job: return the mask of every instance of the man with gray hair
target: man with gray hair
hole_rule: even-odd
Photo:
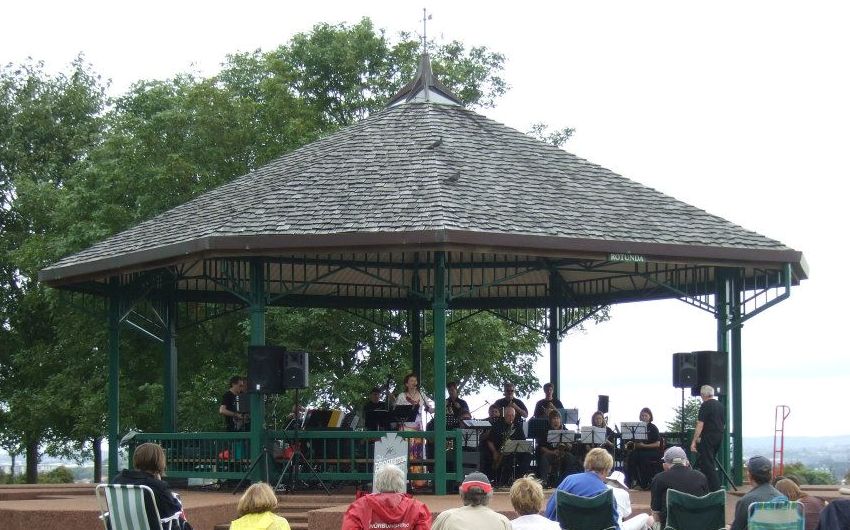
[[[432,530],[467,530],[473,528],[510,530],[511,526],[509,519],[488,507],[493,494],[493,489],[486,475],[479,472],[474,472],[466,475],[459,489],[464,506],[447,510],[439,514],[434,521]]]
[[[651,492],[651,499],[650,506],[656,521],[660,522],[662,529],[666,523],[667,490],[673,489],[696,496],[702,496],[710,492],[706,477],[700,472],[689,468],[689,461],[684,450],[677,446],[672,446],[665,451],[663,458],[663,466],[664,470],[653,478],[650,488]]]
[[[766,457],[760,456],[754,456],[747,461],[747,474],[752,488],[737,502],[735,510],[735,516],[732,524],[729,530],[746,530],[748,526],[748,512],[750,504],[757,502],[768,502],[782,495],[780,492],[771,485],[772,473],[772,463]]]
[[[427,506],[406,493],[406,485],[404,473],[401,469],[389,463],[376,472],[374,482],[376,493],[363,496],[353,502],[348,508],[343,518],[342,530],[363,530],[383,528],[393,528],[415,530],[428,530],[431,526],[431,514]]]
[[[709,385],[702,385],[700,392],[702,402],[700,406],[694,434],[691,445],[691,452],[698,452],[697,468],[707,477],[710,491],[720,490],[721,486],[716,469],[716,456],[722,443],[725,430],[725,408],[714,396],[714,389]]]

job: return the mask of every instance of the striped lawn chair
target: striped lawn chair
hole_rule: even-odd
[[[773,502],[755,502],[751,504],[748,509],[748,530],[804,530],[805,526],[804,509],[802,503],[795,501],[775,501]]]
[[[159,524],[156,528],[151,528],[145,506],[145,495],[149,498],[155,514],[155,520],[159,521],[160,517],[153,493],[150,487],[142,485],[101,484],[96,487],[96,494],[105,530],[163,530],[163,525]]]

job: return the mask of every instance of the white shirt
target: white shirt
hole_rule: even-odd
[[[560,526],[558,522],[552,521],[541,515],[537,514],[519,516],[511,521],[511,528],[514,530],[560,530]]]

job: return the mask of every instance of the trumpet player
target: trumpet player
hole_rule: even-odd
[[[653,478],[660,470],[661,442],[659,430],[653,423],[653,415],[650,409],[646,407],[640,410],[639,421],[646,423],[646,440],[630,442],[626,448],[627,452],[626,459],[627,483],[632,487],[638,487],[644,490],[648,490]]]
[[[505,413],[508,408],[514,409],[517,416],[524,418],[528,418],[528,410],[525,404],[519,399],[515,397],[515,387],[513,383],[506,382],[503,388],[503,393],[504,397],[494,402],[494,405],[504,410],[501,415],[505,416]]]
[[[534,413],[534,417],[547,417],[551,410],[560,409],[564,408],[560,400],[554,398],[554,386],[551,382],[545,384],[543,387],[545,397],[537,402],[535,406]]]

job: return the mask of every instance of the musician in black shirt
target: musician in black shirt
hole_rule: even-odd
[[[640,410],[639,420],[646,423],[646,440],[636,440],[627,444],[626,468],[627,472],[627,484],[633,487],[639,487],[644,490],[648,490],[655,474],[661,471],[661,462],[662,458],[660,434],[657,426],[652,423],[653,415],[650,409],[646,407]]]
[[[514,477],[520,477],[526,475],[530,465],[531,453],[517,452],[503,453],[505,442],[509,440],[525,440],[525,434],[523,430],[523,420],[517,417],[515,409],[511,407],[506,407],[504,412],[503,421],[496,423],[488,436],[487,445],[493,458],[493,468],[499,479],[500,484],[507,484],[515,469]]]
[[[229,381],[230,388],[224,394],[220,402],[219,412],[224,418],[226,430],[229,432],[243,432],[248,430],[249,418],[247,413],[238,412],[236,402],[242,399],[248,399],[245,393],[246,387],[246,380],[241,376],[232,376]]]
[[[380,401],[382,387],[375,387],[371,389],[368,401],[363,406],[364,419],[365,429],[374,431],[381,430],[389,430],[389,417],[388,408],[385,402]]]
[[[552,410],[564,408],[560,400],[554,398],[554,387],[552,383],[546,383],[543,387],[545,397],[536,403],[534,411],[534,417],[548,417],[549,412]]]
[[[471,415],[469,407],[466,401],[460,398],[459,399],[458,383],[454,381],[447,383],[447,388],[449,396],[446,401],[446,410],[447,416],[453,416],[455,421],[470,419]]]
[[[716,456],[721,445],[725,430],[725,408],[714,396],[714,389],[709,385],[702,385],[700,395],[703,402],[700,406],[693,439],[691,445],[691,452],[698,452],[697,467],[707,478],[710,491],[718,491],[721,486],[716,469]]]
[[[494,402],[494,405],[502,409],[504,417],[504,411],[508,408],[514,409],[516,414],[521,417],[524,418],[528,417],[528,410],[526,406],[522,401],[515,397],[515,387],[512,383],[508,382],[503,386],[504,397]]]

